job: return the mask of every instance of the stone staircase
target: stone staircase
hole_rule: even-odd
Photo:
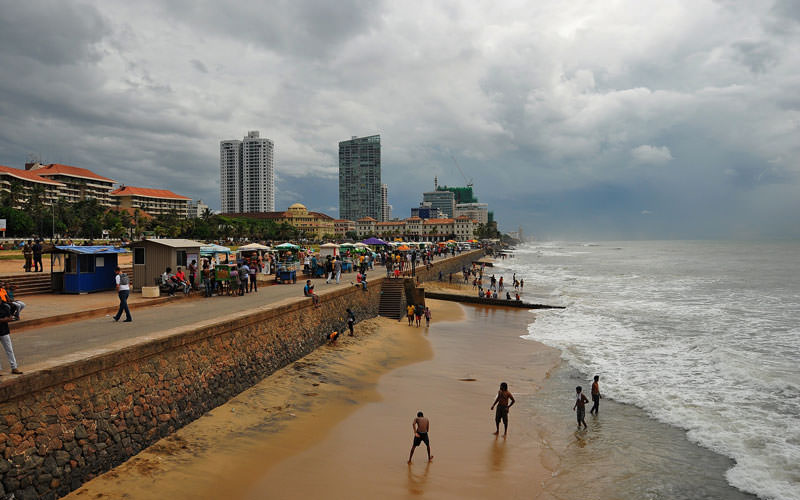
[[[15,297],[19,297],[36,294],[51,293],[51,275],[48,270],[43,272],[34,272],[12,275],[0,276],[0,281],[6,282],[16,285]],[[132,280],[133,275],[133,271],[132,267],[122,267],[122,272],[128,274]]]
[[[404,279],[394,279],[388,278],[383,280],[382,285],[380,302],[379,307],[379,315],[381,316],[400,320],[404,315],[406,302],[405,295]]]

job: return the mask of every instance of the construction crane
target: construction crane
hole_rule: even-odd
[[[467,187],[471,188],[472,186],[473,188],[473,180],[471,179],[467,180],[467,179],[462,169],[452,154],[451,158],[453,161],[458,170],[464,179]]]

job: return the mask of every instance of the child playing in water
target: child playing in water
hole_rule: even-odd
[[[577,408],[577,424],[579,429],[582,424],[585,429],[589,428],[588,427],[585,421],[585,404],[589,401],[582,392],[582,387],[577,385],[576,390],[576,401],[572,411],[576,411]]]

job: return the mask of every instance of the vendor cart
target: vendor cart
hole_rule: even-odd
[[[276,283],[297,283],[297,271],[300,264],[299,259],[299,246],[289,243],[284,243],[273,248],[278,252],[277,258],[276,279]]]

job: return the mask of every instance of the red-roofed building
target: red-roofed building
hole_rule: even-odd
[[[236,218],[263,219],[273,220],[278,225],[285,223],[290,225],[302,232],[304,237],[313,237],[317,239],[329,238],[335,235],[335,222],[333,218],[323,213],[310,211],[302,203],[295,203],[289,207],[286,211],[266,212],[230,213],[222,214],[225,216]]]
[[[186,218],[188,214],[188,205],[190,198],[185,197],[165,189],[158,189],[129,186],[124,185],[110,193],[112,197],[115,201],[114,205],[123,208],[139,209],[153,216],[166,215],[174,211],[180,218]]]
[[[63,184],[59,196],[65,201],[72,203],[88,199],[95,199],[103,206],[110,207],[115,204],[110,194],[116,181],[94,173],[88,169],[60,164],[42,165],[38,163],[27,163],[25,167],[27,171],[46,178]]]
[[[345,219],[334,219],[335,232],[336,236],[344,240],[346,233],[356,230],[356,224],[354,221]]]
[[[455,220],[451,218],[433,218],[424,220],[423,219],[422,226],[421,236],[426,239],[432,241],[444,241],[455,236]]]
[[[41,194],[41,200],[44,205],[51,205],[54,199],[58,197],[60,190],[64,187],[62,183],[37,175],[36,173],[25,170],[0,165],[0,193],[4,193],[1,197],[4,204],[7,194],[5,193],[11,193],[13,196],[11,203],[12,208],[21,209],[25,201],[30,199],[31,195],[34,190],[39,190]]]
[[[356,231],[359,237],[364,237],[371,236],[376,234],[376,226],[377,220],[371,217],[362,217],[356,221]]]

